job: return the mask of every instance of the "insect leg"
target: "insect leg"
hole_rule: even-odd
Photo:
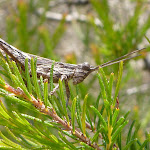
[[[68,82],[69,81],[65,80],[65,85],[67,98],[66,106],[68,106],[68,104],[70,96],[70,91],[69,87]]]
[[[51,95],[53,95],[59,87],[59,83],[58,83],[53,90],[53,91],[50,92]],[[62,75],[60,79],[62,81],[67,79],[67,76],[66,75]]]

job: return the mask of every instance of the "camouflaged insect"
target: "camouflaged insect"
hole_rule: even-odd
[[[48,59],[34,55],[27,53],[21,51],[14,47],[10,45],[6,42],[4,40],[0,39],[0,50],[4,56],[7,54],[11,57],[10,58],[19,63],[22,67],[23,68],[25,68],[25,59],[28,58],[29,64],[29,70],[30,68],[30,62],[32,57],[35,58],[37,58],[36,69],[37,75],[38,77],[42,76],[45,79],[49,79],[50,77],[50,72],[53,61],[54,63],[53,74],[53,81],[54,83],[58,83],[59,80],[60,79],[65,81],[65,85],[67,98],[67,103],[68,103],[70,95],[70,89],[69,91],[68,81],[72,79],[73,80],[73,84],[75,85],[80,83],[92,72],[99,69],[99,67],[105,67],[113,64],[118,63],[121,61],[124,61],[140,55],[138,55],[130,57],[127,56],[129,56],[142,50],[146,48],[144,48],[139,50],[136,50],[130,53],[116,59],[103,64],[95,67],[91,65],[87,62],[85,62],[81,64],[71,64],[59,62],[55,62],[54,61],[55,60]],[[57,84],[56,86],[50,94],[54,94],[58,88],[60,86]],[[129,58],[125,58],[125,57],[127,57]]]

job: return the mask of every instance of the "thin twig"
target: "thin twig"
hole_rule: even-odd
[[[81,141],[94,148],[98,150],[101,150],[98,145],[99,144],[93,143],[92,145],[92,141],[91,143],[90,139],[83,135],[83,133],[78,131],[79,130],[75,130],[75,133],[73,134],[72,127],[67,121],[61,119],[57,114],[53,108],[46,107],[43,103],[44,102],[42,102],[38,100],[32,95],[30,95],[31,97],[31,99],[25,94],[21,88],[18,88],[16,89],[9,85],[10,84],[5,83],[5,86],[1,85],[0,86],[2,86],[9,92],[13,93],[15,96],[20,97],[21,97],[32,103],[33,103],[34,106],[39,110],[46,115],[50,116],[51,117],[58,123],[62,125],[65,129],[65,130],[70,131],[71,131],[71,133],[80,139]]]
[[[49,19],[59,21],[63,19],[65,15],[65,21],[69,23],[70,23],[74,20],[80,21],[81,22],[88,23],[89,21],[89,20],[88,16],[81,14],[80,14],[76,12],[75,12],[71,14],[65,14],[64,16],[64,14],[48,11],[47,11],[45,15],[47,19]],[[94,21],[95,25],[100,26],[102,26],[102,24],[100,20],[98,18],[94,18]],[[39,8],[37,11],[38,16],[39,15],[43,14],[44,10],[43,8]]]

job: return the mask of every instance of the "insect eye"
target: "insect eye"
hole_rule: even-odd
[[[87,70],[91,69],[90,68],[90,64],[88,62],[84,62],[82,65],[82,69]]]

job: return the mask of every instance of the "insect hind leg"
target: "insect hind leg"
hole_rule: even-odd
[[[68,82],[66,79],[65,82],[66,94],[67,98],[66,107],[68,106],[70,95],[70,91],[69,87]]]

